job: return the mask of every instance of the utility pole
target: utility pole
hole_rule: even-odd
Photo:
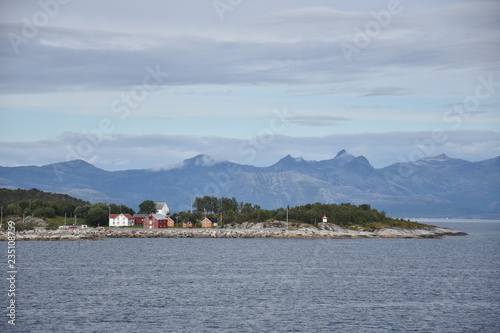
[[[288,216],[289,205],[287,205],[286,216],[286,220],[287,230],[289,229],[289,225]]]
[[[67,213],[65,213],[65,223],[64,223],[66,226],[67,222]]]

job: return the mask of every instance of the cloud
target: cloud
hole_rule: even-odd
[[[304,0],[245,2],[227,14],[226,20],[221,23],[210,1],[166,2],[147,0],[125,6],[116,0],[103,0],[97,4],[92,2],[69,2],[56,18],[19,46],[19,53],[15,53],[8,37],[9,32],[22,33],[23,17],[30,18],[41,9],[37,2],[13,2],[0,12],[0,110],[4,136],[22,140],[53,139],[28,142],[2,141],[0,160],[4,165],[39,164],[65,160],[69,155],[80,156],[106,169],[162,167],[202,153],[252,164],[270,164],[288,153],[310,159],[329,158],[342,148],[366,155],[375,165],[384,166],[418,148],[416,142],[431,137],[430,132],[414,132],[418,129],[433,128],[443,125],[443,105],[460,103],[475,92],[479,76],[491,76],[498,83],[500,44],[498,40],[500,3],[496,1],[403,1],[403,10],[348,62],[339,47],[342,42],[353,43],[357,33],[374,19],[372,11],[386,10],[387,2],[360,1],[348,2],[315,1],[314,5]],[[271,143],[255,150],[255,154],[240,154],[237,149],[243,144],[255,149],[243,139],[212,137],[206,133],[244,137],[248,133],[258,133],[263,123],[258,117],[272,108],[284,105],[291,110],[308,110],[290,117],[290,136],[275,135]],[[481,159],[498,150],[498,133],[485,131],[447,132],[449,142],[436,145],[436,150],[473,160]],[[133,92],[133,87],[141,84],[148,66],[169,73],[168,77],[135,108],[127,121],[118,121],[112,105],[117,98]],[[462,123],[460,129],[494,129],[498,122],[498,90]],[[111,117],[121,133],[149,133],[142,135],[113,134],[85,152],[85,135],[60,131],[82,132],[99,124],[99,116]],[[412,130],[407,136],[403,133],[314,136],[332,134],[339,124],[345,125],[341,130],[353,132]],[[165,136],[150,133],[194,133],[199,136]],[[459,119],[458,114],[448,113],[448,118]],[[25,128],[25,133],[13,131],[18,127]],[[78,147],[84,153],[70,153]],[[24,119],[36,119],[27,124]]]
[[[57,139],[32,142],[4,142],[0,148],[0,166],[41,165],[76,159],[84,159],[105,170],[168,168],[177,166],[184,160],[202,154],[210,156],[198,161],[211,164],[215,161],[228,160],[243,164],[262,166],[272,165],[281,158],[289,154],[295,157],[302,157],[307,160],[323,160],[333,158],[342,148],[355,155],[363,155],[376,167],[382,167],[398,162],[411,160],[415,157],[428,157],[444,153],[451,157],[474,161],[488,159],[500,155],[500,132],[472,131],[462,131],[446,131],[437,135],[432,132],[405,132],[350,134],[341,134],[319,137],[295,137],[276,135],[263,141],[258,138],[251,138],[247,140],[217,137],[201,137],[166,135],[114,135],[95,145],[90,144],[87,136],[77,133],[66,133]]]
[[[294,115],[296,116],[291,116],[287,118],[288,122],[304,126],[320,127],[329,126],[334,126],[343,121],[348,121],[349,119],[345,117],[341,117],[328,115]]]
[[[48,26],[39,30],[37,36],[21,46],[19,54],[14,54],[8,38],[0,39],[0,87],[3,94],[71,90],[117,90],[134,85],[142,78],[146,67],[158,65],[172,75],[162,85],[217,84],[240,85],[273,84],[303,85],[316,84],[338,85],[347,82],[370,82],[377,90],[390,89],[377,86],[383,78],[396,87],[404,81],[404,87],[412,86],[411,78],[419,75],[424,67],[429,78],[444,81],[443,75],[480,69],[491,70],[498,67],[499,44],[496,37],[500,26],[498,15],[500,4],[495,2],[457,4],[418,11],[407,9],[393,17],[391,21],[350,64],[346,61],[339,47],[341,42],[352,42],[356,35],[355,28],[363,30],[366,23],[374,20],[369,11],[341,10],[331,7],[301,7],[269,12],[264,12],[261,16],[266,24],[259,26],[255,20],[250,27],[234,26],[231,38],[219,33],[226,30],[213,24],[205,29],[186,28],[180,31],[166,26],[155,33],[141,31],[93,29]],[[1,23],[0,34],[5,37],[8,33],[21,31],[21,24]],[[407,93],[414,89],[402,88],[398,93]],[[289,31],[289,38],[283,38],[284,31]],[[238,8],[239,13],[244,14],[243,8]],[[358,91],[360,96],[367,92]]]
[[[376,88],[372,89],[367,93],[361,96],[364,97],[387,96],[401,96],[410,94],[409,90],[401,88],[395,87],[378,87],[380,88]]]
[[[335,22],[342,21],[350,22],[355,21],[365,21],[371,18],[369,13],[351,11],[351,12],[339,10],[331,7],[301,7],[303,8],[290,9],[278,11],[266,14],[262,16],[262,21],[265,23],[277,23],[281,24],[300,23],[315,24],[319,21]]]

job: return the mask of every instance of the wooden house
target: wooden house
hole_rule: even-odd
[[[135,221],[135,225],[138,225],[143,226],[144,218],[148,215],[146,214],[139,214],[137,213],[133,215],[133,217]]]
[[[217,225],[217,219],[213,218],[205,217],[201,222],[201,227],[204,228],[211,228]]]
[[[155,202],[156,206],[157,214],[160,214],[165,216],[169,214],[169,208],[166,202]]]
[[[163,228],[168,228],[168,218],[163,215],[159,214],[150,214],[152,215],[148,215],[144,218],[143,227],[144,228],[152,229]]]
[[[109,215],[109,226],[111,227],[132,226],[134,225],[135,221],[134,217],[127,213],[125,214],[121,213],[119,214],[113,214]]]
[[[178,222],[176,218],[172,217],[167,217],[167,223],[168,227],[176,227],[178,226]]]

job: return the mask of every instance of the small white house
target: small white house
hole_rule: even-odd
[[[156,206],[157,214],[162,214],[160,215],[167,216],[169,213],[169,208],[166,202],[155,202]]]
[[[60,228],[58,229],[86,229],[89,227],[86,225],[63,225],[58,227]],[[35,230],[36,232],[36,227]]]
[[[121,213],[119,214],[111,214],[109,217],[109,226],[111,227],[132,226],[136,223],[134,217],[127,213],[125,214]]]
[[[327,217],[325,214],[322,221],[323,223],[327,223],[328,221]]]

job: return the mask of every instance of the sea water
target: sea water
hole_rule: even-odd
[[[469,233],[469,236],[438,239],[119,239],[75,242],[16,242],[16,326],[7,323],[7,242],[0,243],[3,252],[1,292],[2,312],[0,332],[392,332],[500,332],[500,223],[439,223]]]

